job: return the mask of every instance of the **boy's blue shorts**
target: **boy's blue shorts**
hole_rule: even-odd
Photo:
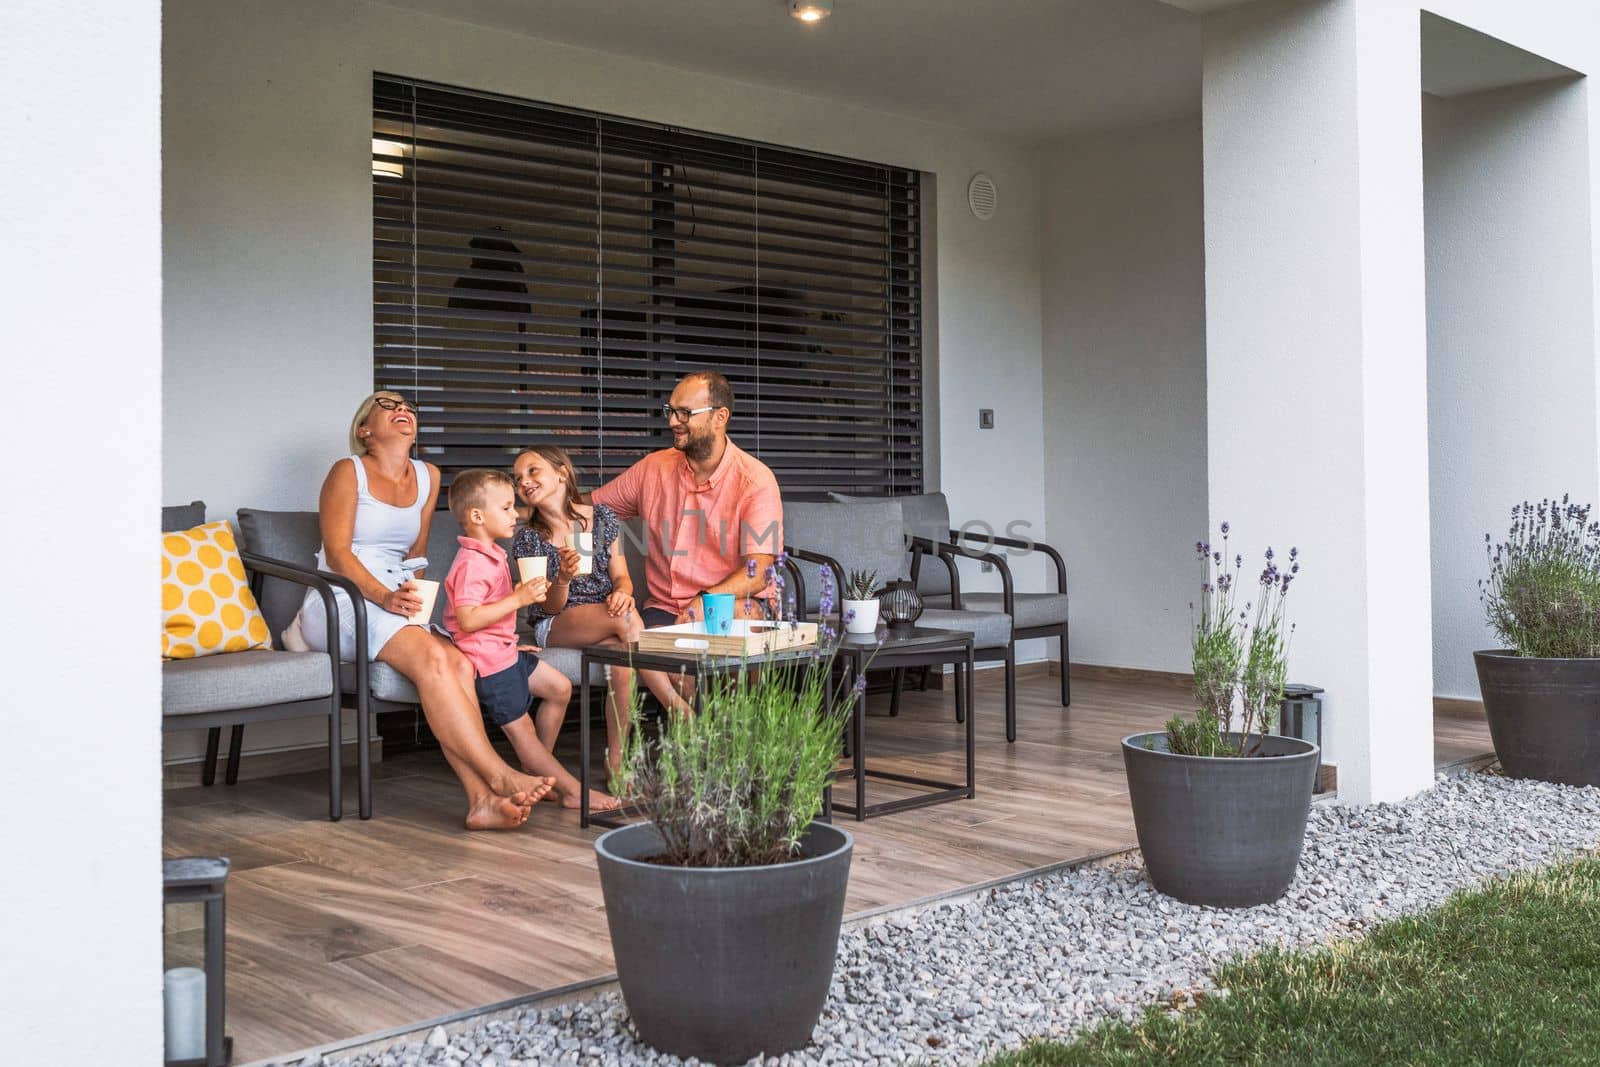
[[[495,724],[503,728],[526,715],[532,699],[529,686],[530,677],[539,664],[538,655],[524,650],[519,650],[517,662],[498,673],[476,679],[475,687],[480,706]]]

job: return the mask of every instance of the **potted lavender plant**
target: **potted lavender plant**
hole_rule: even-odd
[[[1590,522],[1591,506],[1574,504],[1566,497],[1514,506],[1508,538],[1497,545],[1485,534],[1491,574],[1479,585],[1489,624],[1506,647],[1474,652],[1484,707],[1497,757],[1507,776],[1533,778],[1565,784],[1600,786],[1600,522]]]
[[[828,625],[817,653],[807,661],[770,657],[739,671],[701,675],[697,714],[669,717],[652,743],[634,728],[622,769],[622,786],[647,810],[649,821],[611,830],[594,843],[619,984],[640,1038],[660,1051],[711,1063],[742,1063],[757,1055],[778,1056],[808,1044],[826,998],[833,971],[853,844],[848,832],[817,820],[851,710],[865,683],[843,692],[832,682],[831,659],[837,635]],[[824,576],[823,600],[834,594]]]
[[[1158,891],[1189,903],[1222,907],[1247,907],[1274,901],[1286,892],[1299,861],[1320,752],[1312,742],[1271,734],[1285,681],[1290,627],[1285,616],[1286,595],[1299,570],[1298,550],[1290,549],[1288,571],[1280,570],[1269,547],[1253,601],[1239,608],[1241,556],[1228,557],[1229,524],[1222,523],[1222,549],[1198,541],[1195,547],[1206,571],[1192,635],[1195,716],[1189,722],[1175,716],[1161,732],[1130,735],[1121,741],[1137,834],[1150,879]]]

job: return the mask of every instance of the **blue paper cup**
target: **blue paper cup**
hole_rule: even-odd
[[[726,634],[730,631],[734,615],[735,599],[734,594],[704,594],[701,598],[704,607],[706,632],[713,635]]]

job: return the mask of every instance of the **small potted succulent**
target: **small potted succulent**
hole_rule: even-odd
[[[1600,786],[1600,522],[1590,522],[1591,506],[1574,504],[1566,497],[1514,506],[1508,538],[1497,545],[1484,535],[1491,573],[1479,586],[1489,624],[1506,647],[1474,652],[1485,712],[1497,757],[1506,775],[1574,785]]]
[[[877,574],[876,570],[851,570],[842,591],[842,617],[846,632],[852,634],[871,634],[875,632],[879,619],[879,609],[878,592],[876,588]]]
[[[1222,907],[1247,907],[1274,901],[1286,892],[1299,861],[1320,752],[1312,742],[1272,734],[1285,683],[1290,627],[1285,616],[1286,595],[1300,568],[1297,549],[1290,549],[1287,571],[1279,568],[1269,547],[1253,600],[1239,608],[1241,555],[1228,556],[1229,524],[1223,522],[1221,550],[1199,541],[1195,547],[1206,571],[1192,635],[1195,717],[1188,721],[1175,716],[1161,732],[1129,735],[1122,746],[1138,840],[1152,884],[1158,891],[1189,903]]]
[[[759,1054],[778,1056],[808,1044],[830,988],[854,841],[846,831],[817,820],[839,754],[843,728],[864,684],[842,690],[832,679],[833,629],[825,627],[822,646],[807,660],[765,658],[740,671],[701,675],[697,714],[667,717],[655,741],[634,729],[621,772],[622,786],[646,811],[650,820],[613,830],[598,838],[595,847],[619,984],[640,1038],[661,1052],[711,1063],[742,1063]]]

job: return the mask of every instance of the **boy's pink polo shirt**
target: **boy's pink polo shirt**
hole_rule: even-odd
[[[507,669],[517,662],[516,612],[510,612],[491,625],[470,633],[461,630],[457,614],[457,606],[485,604],[502,599],[513,592],[505,550],[495,542],[483,543],[466,536],[458,536],[459,550],[444,583],[447,599],[443,622],[456,644],[482,678]]]
[[[722,461],[706,482],[698,482],[682,453],[670,448],[648,454],[611,482],[594,491],[592,499],[611,508],[621,518],[643,517],[649,532],[646,565],[649,605],[679,613],[699,592],[728,578],[749,554],[777,555],[782,549],[782,509],[778,482],[769,468],[729,440]],[[774,593],[771,584],[760,596],[770,598]]]

